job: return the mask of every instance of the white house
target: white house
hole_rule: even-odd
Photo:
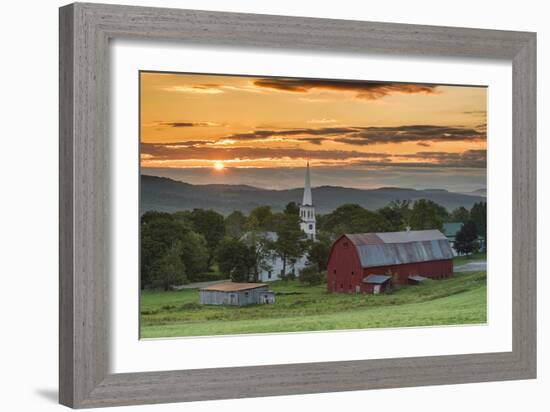
[[[316,240],[316,225],[315,210],[312,199],[309,165],[309,161],[307,164],[302,204],[300,205],[301,228],[310,240]],[[260,282],[266,282],[280,280],[283,268],[283,263],[282,259],[275,255],[271,255],[265,263],[265,269],[260,270],[259,279]],[[307,253],[295,261],[287,262],[287,273],[294,273],[297,277],[301,269],[305,268],[307,261]],[[277,234],[274,232],[267,232],[263,234],[271,241],[277,241]]]
[[[281,258],[275,254],[271,254],[263,263],[258,277],[258,281],[265,282],[280,280],[283,269],[283,262]],[[295,261],[287,261],[286,268],[286,273],[294,273],[297,277],[301,269],[304,268],[307,262],[307,255],[303,255]],[[273,232],[266,232],[261,234],[269,241],[277,241],[277,233]]]

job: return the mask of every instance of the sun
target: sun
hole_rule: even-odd
[[[213,167],[217,170],[223,170],[225,168],[224,164],[220,162],[215,162],[217,163],[214,163]]]

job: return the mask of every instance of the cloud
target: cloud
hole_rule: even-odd
[[[200,84],[183,84],[161,87],[161,90],[171,92],[199,94],[220,94],[229,91],[245,92],[258,94],[262,94],[263,90],[253,85],[241,85],[237,86],[213,83],[204,83]]]
[[[251,132],[234,134],[224,137],[228,139],[241,140],[256,140],[267,139],[275,137],[302,136],[327,136],[347,133],[354,128],[344,127],[326,127],[322,128],[306,128],[286,129],[270,130],[262,129]]]
[[[337,121],[334,119],[330,119],[323,118],[319,119],[312,119],[307,121],[307,123],[314,124],[325,124],[334,123]]]
[[[218,147],[211,145],[204,146],[204,141],[191,141],[166,144],[141,143],[142,158],[151,161],[201,161],[239,161],[268,160],[275,161],[283,159],[306,159],[329,165],[339,165],[417,167],[486,168],[486,150],[469,150],[462,152],[430,152],[426,151],[404,154],[395,154],[383,152],[374,152],[368,153],[351,150],[307,150],[300,148],[224,147]]]
[[[333,127],[311,128],[282,129],[274,130],[262,129],[244,133],[237,133],[223,138],[242,141],[261,140],[267,140],[277,137],[281,138],[288,137],[293,139],[298,138],[302,140],[314,140],[318,145],[323,139],[351,145],[361,146],[390,143],[417,142],[425,146],[432,142],[465,141],[484,141],[486,137],[486,131],[470,128],[460,127],[425,125],[408,125],[392,127]]]
[[[220,124],[212,122],[163,122],[159,125],[174,127],[175,128],[198,127],[211,127],[220,126]]]
[[[194,84],[192,85],[175,85],[166,87],[162,87],[161,90],[172,92],[186,93],[203,94],[219,94],[224,92],[221,88],[221,85],[217,84]]]
[[[167,160],[198,159],[211,160],[252,159],[272,158],[273,159],[280,158],[303,159],[301,158],[343,160],[357,158],[388,158],[390,155],[386,153],[364,153],[356,151],[330,150],[307,150],[299,148],[273,148],[251,147],[228,148],[211,146],[202,146],[194,141],[195,145],[188,142],[182,142],[166,144],[141,143],[141,153],[152,156],[156,159]]]
[[[345,135],[347,136],[334,139],[336,141],[342,143],[361,146],[388,143],[419,142],[425,143],[430,142],[461,141],[481,141],[486,140],[486,133],[472,128],[444,126],[426,125],[404,125],[406,126],[386,127],[367,127],[355,128]]]
[[[486,110],[473,110],[471,111],[465,111],[461,113],[471,115],[478,116],[486,116],[487,112]]]
[[[487,160],[487,154],[486,150],[480,149],[478,150],[468,150],[460,153],[452,152],[419,152],[412,154],[406,154],[394,155],[394,157],[407,159],[407,165],[425,165],[443,167],[477,168],[486,168]]]
[[[358,99],[374,100],[379,99],[391,94],[437,94],[437,85],[425,84],[378,82],[342,80],[303,79],[283,78],[262,78],[254,81],[254,85],[261,88],[265,88],[292,93],[306,93],[313,90],[348,92],[353,92]]]
[[[306,137],[304,138],[300,138],[301,141],[306,141],[312,144],[319,145],[321,145],[323,141],[327,140],[326,139],[321,137]]]

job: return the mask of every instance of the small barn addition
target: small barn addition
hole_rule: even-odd
[[[261,283],[247,283],[225,282],[217,284],[210,285],[200,290],[199,300],[200,304],[211,305],[223,305],[244,306],[254,304],[271,304],[275,303],[275,299],[274,292],[268,290],[268,285]]]
[[[420,230],[416,231],[352,234],[344,234],[333,243],[328,259],[327,288],[329,292],[358,293],[379,293],[389,290],[393,284],[403,284],[420,283],[424,278],[439,279],[453,276],[453,252],[447,238],[439,230]]]

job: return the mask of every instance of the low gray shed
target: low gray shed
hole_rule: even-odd
[[[390,291],[392,286],[391,280],[391,276],[386,275],[374,274],[370,274],[363,279],[363,283],[365,283],[366,292],[369,293],[378,294],[384,292]]]
[[[268,285],[261,283],[247,283],[226,282],[217,284],[210,285],[200,290],[200,295],[199,300],[200,304],[213,305],[226,305],[243,306],[253,304],[271,304],[275,303],[275,297],[274,292],[268,290]]]

